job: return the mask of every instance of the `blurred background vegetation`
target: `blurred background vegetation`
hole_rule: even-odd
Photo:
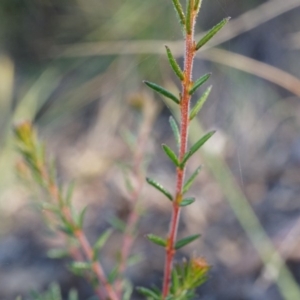
[[[121,138],[123,128],[127,128],[135,134],[141,120],[140,108],[144,101],[157,100],[161,107],[149,139],[150,172],[171,190],[174,186],[174,171],[160,149],[159,143],[163,141],[175,146],[168,124],[169,105],[143,88],[142,79],[149,79],[177,91],[179,86],[169,67],[164,51],[164,44],[168,44],[182,64],[182,38],[180,29],[170,0],[112,0],[108,1],[100,0],[1,0],[0,5],[0,276],[0,299],[14,299],[18,294],[27,295],[32,290],[42,290],[55,281],[61,284],[63,296],[74,286],[78,291],[81,299],[87,299],[91,293],[85,282],[71,275],[64,266],[64,261],[48,259],[46,253],[55,244],[34,207],[30,190],[22,185],[15,175],[16,157],[11,130],[14,123],[29,119],[35,123],[51,154],[56,159],[60,172],[60,181],[65,182],[75,179],[77,183],[75,198],[76,205],[90,204],[86,229],[92,241],[107,227],[109,218],[117,216],[125,220],[128,215],[128,202],[124,196],[123,177],[116,164],[130,160],[130,152]],[[217,128],[218,133],[194,160],[190,171],[203,162],[204,170],[192,190],[198,201],[184,211],[180,234],[201,232],[203,238],[184,252],[178,254],[178,260],[193,253],[204,256],[212,266],[210,279],[199,291],[199,299],[273,300],[284,299],[298,300],[300,276],[300,118],[300,58],[300,0],[204,0],[196,32],[201,34],[225,17],[232,16],[231,22],[196,59],[194,71],[195,77],[212,70],[213,91],[192,131],[191,140],[198,138],[203,129]],[[145,241],[144,236],[150,229],[163,236],[167,230],[170,207],[155,191],[145,185],[143,201],[145,211],[139,226],[139,237],[133,251],[144,253],[144,259],[140,264],[128,270],[128,278],[135,284],[161,284],[163,252]],[[115,258],[113,254],[120,244],[120,236],[116,233],[108,245],[103,259],[106,269],[110,268]]]

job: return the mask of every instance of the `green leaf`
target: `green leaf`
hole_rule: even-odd
[[[111,284],[113,284],[116,279],[118,276],[119,267],[117,264],[111,271],[108,275],[107,278],[108,282]]]
[[[120,168],[123,175],[124,180],[127,191],[131,193],[132,191],[133,193],[134,188],[130,179],[129,173],[129,169],[128,166],[127,166],[123,163],[119,163],[118,165]]]
[[[138,253],[139,254],[134,254],[130,256],[127,260],[127,264],[128,266],[132,266],[142,261],[143,259],[143,258],[142,254]]]
[[[196,235],[192,235],[182,239],[176,242],[175,247],[173,247],[177,250],[183,247],[192,242],[200,237],[200,234],[194,234]]]
[[[172,294],[176,294],[177,291],[180,286],[179,276],[178,275],[175,268],[173,268],[171,276],[172,283],[171,288]]]
[[[197,44],[196,46],[196,50],[198,50],[204,45],[214,36],[227,24],[230,19],[230,17],[224,19],[223,20],[212,28]]]
[[[124,222],[119,218],[115,216],[108,218],[108,223],[116,229],[122,232],[124,232],[126,228],[126,226],[125,222]]]
[[[168,98],[172,100],[177,104],[181,103],[180,102],[178,98],[170,92],[162,87],[154,83],[147,81],[143,81],[146,85],[154,90],[159,93]]]
[[[183,199],[180,203],[180,206],[183,207],[187,206],[195,202],[195,198],[193,197],[189,197],[191,198],[187,198]]]
[[[127,280],[123,280],[123,295],[122,300],[128,300],[132,299],[133,287],[133,285]]]
[[[166,154],[175,165],[176,166],[178,167],[179,165],[179,161],[176,155],[171,148],[170,149],[167,145],[163,144],[162,143],[162,147]]]
[[[213,86],[209,86],[198,101],[197,102],[193,108],[190,114],[189,118],[190,122],[198,113],[199,112],[206,101],[211,91],[212,87]]]
[[[75,181],[72,181],[69,185],[67,189],[67,190],[65,198],[65,202],[67,206],[70,206],[71,204],[71,202],[75,186]]]
[[[172,0],[174,7],[178,15],[181,25],[184,25],[185,23],[185,17],[182,6],[181,5],[179,1],[180,0]]]
[[[36,291],[32,291],[31,290],[30,295],[34,300],[43,300],[42,295],[39,295]]]
[[[60,213],[60,211],[57,205],[52,204],[47,202],[43,203],[42,203],[41,207],[43,210],[47,210],[52,212],[56,214],[59,213]]]
[[[54,158],[52,159],[51,159],[48,165],[48,171],[49,177],[49,181],[53,182],[55,185],[57,181],[57,176],[56,163]]]
[[[176,142],[179,148],[180,144],[180,134],[179,129],[175,120],[172,116],[170,116],[169,121],[170,125],[174,135]]]
[[[192,146],[189,151],[185,154],[181,163],[180,162],[181,167],[184,167],[185,164],[188,160],[194,153],[198,151],[201,146],[215,133],[215,131],[211,131],[205,135]]]
[[[202,0],[195,0],[194,9],[197,13],[200,9],[202,2]]]
[[[154,180],[150,178],[146,178],[146,181],[155,188],[162,193],[170,200],[171,200],[172,202],[173,198],[170,192],[169,192],[160,184]]]
[[[86,208],[85,206],[78,217],[78,221],[77,223],[79,224],[77,224],[79,228],[82,228],[83,226],[84,219],[88,206],[86,206]]]
[[[192,18],[192,13],[193,9],[192,4],[193,4],[193,0],[187,0],[186,15],[186,30],[187,34],[191,34],[192,30],[192,22],[191,24]]]
[[[153,234],[148,234],[147,237],[150,241],[160,246],[165,247],[166,247],[167,243],[166,240],[160,237]]]
[[[141,287],[137,287],[136,290],[140,293],[147,297],[150,297],[151,300],[160,300],[160,296],[158,295],[153,291],[147,288]]]
[[[202,85],[210,78],[211,74],[212,73],[208,73],[204,75],[195,81],[192,87],[189,91],[190,96],[191,95]]]
[[[63,249],[49,249],[51,250],[47,251],[47,256],[50,258],[55,259],[59,259],[64,258],[69,256],[69,252],[67,250]]]
[[[78,297],[78,292],[74,289],[72,289],[69,291],[68,300],[76,300],[80,299]]]
[[[52,297],[50,298],[54,300],[58,299],[56,300],[61,300],[62,298],[60,287],[57,283],[52,283],[49,290],[49,297]]]
[[[125,129],[121,131],[121,136],[123,140],[127,145],[131,151],[135,151],[134,150],[136,146],[136,137],[127,129]]]
[[[191,176],[186,182],[183,187],[183,189],[182,193],[185,194],[190,188],[200,171],[201,170],[201,166],[199,166],[194,172]]]
[[[77,262],[72,262],[69,267],[69,268],[73,273],[78,275],[82,275],[82,273],[87,271],[91,270],[91,264],[87,262],[83,262],[75,261]]]
[[[184,79],[184,74],[182,70],[178,64],[176,60],[172,54],[172,53],[169,47],[165,45],[165,46],[167,53],[168,59],[171,66],[176,75],[178,76],[181,81]]]
[[[95,260],[99,251],[105,244],[111,235],[113,231],[110,227],[109,229],[105,230],[99,237],[95,243],[93,247],[94,255]]]
[[[70,236],[73,236],[74,234],[74,230],[71,225],[65,224],[62,226],[58,226],[58,230],[59,230]]]

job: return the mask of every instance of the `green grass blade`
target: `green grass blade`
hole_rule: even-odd
[[[143,81],[147,86],[159,93],[168,98],[172,100],[177,104],[181,103],[180,102],[178,98],[170,92],[162,87],[154,83],[147,81]]]
[[[198,113],[199,112],[206,101],[211,91],[212,87],[213,86],[209,86],[198,101],[197,102],[193,108],[190,114],[189,118],[190,122]]]
[[[230,19],[230,17],[224,19],[223,20],[212,28],[197,44],[196,46],[196,50],[198,50],[204,45],[214,36],[227,24]]]

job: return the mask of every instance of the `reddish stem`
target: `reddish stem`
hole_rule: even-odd
[[[194,25],[197,12],[193,11],[191,14],[191,29],[189,33],[186,29],[185,46],[184,78],[182,85],[182,94],[180,104],[180,116],[181,120],[180,129],[180,142],[179,159],[181,162],[187,150],[189,119],[189,110],[191,95],[190,97],[189,90],[192,84],[192,74],[193,62],[195,54],[194,31]],[[166,256],[164,269],[163,290],[162,292],[164,300],[168,296],[170,288],[171,276],[173,261],[176,251],[174,247],[175,245],[177,235],[180,216],[180,203],[183,197],[182,190],[184,181],[185,167],[181,168],[178,167],[176,171],[176,193],[174,201],[173,199],[172,214],[166,249]],[[191,6],[193,9],[193,0]]]
[[[99,262],[94,260],[93,259],[93,251],[83,231],[81,230],[77,230],[76,232],[75,230],[75,235],[77,238],[84,252],[86,257],[92,264],[92,268],[95,274],[99,281],[100,282],[104,285],[105,289],[110,300],[117,300],[119,299],[116,293],[109,282],[107,281],[106,276]]]
[[[139,131],[138,140],[134,157],[134,162],[133,173],[136,178],[137,182],[135,189],[131,192],[130,197],[131,203],[133,207],[131,211],[127,221],[127,225],[125,229],[121,250],[121,256],[119,268],[119,274],[123,276],[127,266],[128,259],[133,244],[135,240],[134,232],[133,232],[136,227],[140,217],[139,212],[138,214],[139,200],[142,191],[144,180],[144,171],[142,165],[145,153],[145,150],[148,138],[156,112],[156,108],[152,102],[147,102],[145,98],[144,110],[143,108],[144,121]],[[122,291],[121,280],[119,279],[116,284],[116,290],[121,298]]]
[[[93,250],[90,244],[87,239],[85,234],[82,229],[77,227],[73,220],[71,212],[69,207],[64,205],[61,208],[62,213],[68,222],[72,224],[74,228],[77,228],[74,233],[74,234],[78,241],[80,245],[87,260],[91,262],[93,271],[99,282],[104,286],[106,293],[110,300],[119,300],[119,298],[114,290],[112,286],[107,280],[106,276],[101,265],[99,261],[93,259]],[[45,169],[43,169],[41,173],[45,181],[48,182],[48,190],[50,195],[59,203],[60,197],[60,193],[58,187],[50,179]],[[104,299],[103,293],[99,286],[94,289],[99,299]]]

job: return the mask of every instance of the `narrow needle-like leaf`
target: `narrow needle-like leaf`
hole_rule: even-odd
[[[147,237],[149,240],[156,244],[160,246],[165,247],[167,244],[166,240],[160,237],[153,234],[148,234]]]
[[[194,9],[197,13],[200,9],[202,2],[202,0],[195,0]]]
[[[206,101],[211,91],[212,87],[213,86],[209,86],[198,101],[197,102],[193,108],[190,114],[189,119],[190,120],[192,120],[198,113],[199,112]]]
[[[189,91],[190,96],[191,95],[203,84],[210,78],[211,74],[212,73],[208,73],[204,75],[195,81],[192,87]]]
[[[197,44],[196,46],[196,50],[198,50],[204,45],[215,35],[227,24],[230,19],[230,17],[224,19],[223,20],[212,28]]]
[[[137,287],[136,290],[140,293],[147,297],[147,299],[159,300],[160,298],[155,292],[147,288],[141,287]]]
[[[185,164],[190,157],[208,140],[215,132],[216,131],[211,131],[205,135],[192,146],[189,151],[185,154],[181,163],[181,167],[184,167]]]
[[[173,201],[173,198],[170,192],[169,192],[160,184],[154,180],[150,178],[146,178],[146,181],[155,188],[166,196],[169,200]]]
[[[178,98],[170,92],[162,87],[154,83],[147,81],[143,81],[145,84],[157,92],[168,98],[172,100],[177,104],[181,103],[180,102]]]
[[[165,46],[166,48],[168,59],[171,66],[176,75],[178,76],[181,81],[184,79],[184,74],[177,62],[172,53],[169,47],[167,46]]]
[[[177,250],[192,242],[200,237],[200,234],[195,234],[197,235],[192,235],[182,239],[176,242],[175,247],[176,251]]]
[[[179,148],[180,142],[180,134],[178,126],[175,120],[171,115],[169,119],[169,120],[171,128],[173,132],[176,142]]]
[[[199,173],[201,169],[201,166],[199,166],[190,177],[186,182],[183,187],[182,193],[185,194],[189,189],[193,183]]]
[[[178,15],[181,25],[185,25],[185,17],[182,6],[181,5],[179,1],[180,0],[172,0],[174,7]]]
[[[193,0],[187,0],[186,15],[186,30],[187,34],[191,34],[192,30],[192,13],[193,9],[192,4],[193,4]]]
[[[70,206],[71,204],[71,202],[75,186],[75,182],[73,180],[69,185],[67,189],[66,195],[65,198],[65,202],[67,206]]]
[[[78,217],[78,227],[81,228],[83,227],[84,219],[85,215],[87,211],[88,206],[85,206],[87,207],[83,207],[85,208],[83,209]]]
[[[179,161],[176,155],[171,148],[170,149],[167,145],[163,144],[162,147],[166,154],[175,165],[176,167],[179,166]]]
[[[180,204],[181,207],[187,206],[195,202],[195,198],[194,197],[190,197],[190,198],[183,199]]]
[[[113,230],[110,228],[108,229],[102,233],[96,242],[93,247],[94,251],[97,252],[104,246],[108,239],[111,235]]]

